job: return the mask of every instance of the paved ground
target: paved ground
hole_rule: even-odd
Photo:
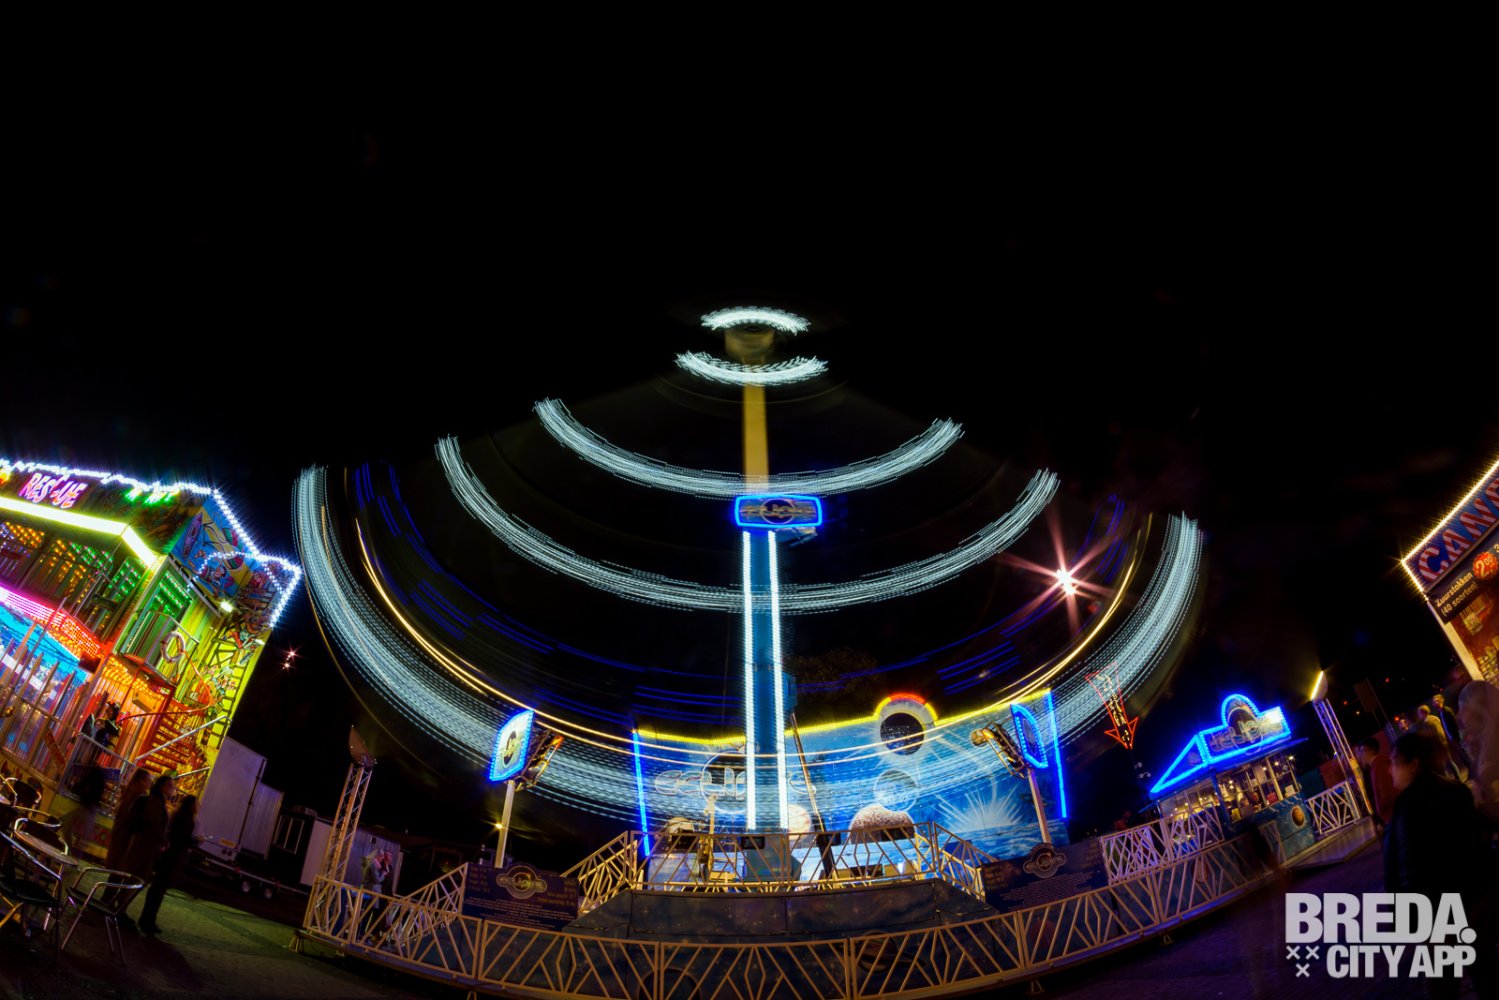
[[[26,942],[12,925],[0,933],[0,996],[8,1000],[72,1000],[76,998],[136,998],[211,997],[215,1000],[248,1000],[254,998],[334,998],[352,1000],[413,997],[460,1000],[466,992],[391,972],[310,944],[305,954],[292,953],[287,947],[293,935],[291,927],[235,908],[245,904],[241,896],[193,883],[189,895],[172,889],[158,919],[165,932],[159,939],[127,933],[124,944],[128,968],[110,954],[103,926],[96,918],[86,917],[58,966],[52,967],[50,946],[43,937]],[[295,896],[281,909],[297,912]],[[139,900],[131,913],[139,913]]]
[[[188,894],[172,891],[159,919],[166,932],[160,939],[126,935],[127,970],[109,953],[102,925],[86,919],[59,966],[52,968],[49,951],[27,944],[12,927],[0,934],[0,998],[35,1000],[208,996],[220,1000],[259,998],[424,998],[460,1000],[464,991],[385,970],[308,943],[306,955],[287,950],[293,930],[276,919],[297,921],[297,899],[250,903],[262,916],[241,911],[247,900],[233,892],[194,882]],[[1200,1000],[1273,997],[1279,1000],[1339,1000],[1344,997],[1395,1000],[1425,996],[1418,981],[1333,980],[1318,966],[1310,978],[1299,978],[1285,954],[1282,898],[1279,891],[1267,891],[1174,932],[1172,944],[1149,943],[1044,980],[1045,995],[1068,1000]],[[1372,849],[1342,865],[1297,878],[1293,887],[1300,891],[1371,891],[1379,888],[1382,862]],[[1005,1000],[1017,1000],[1026,993],[1022,986],[995,993]]]

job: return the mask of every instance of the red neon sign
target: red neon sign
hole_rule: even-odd
[[[1106,733],[1128,750],[1132,747],[1139,718],[1128,716],[1123,698],[1113,677],[1105,673],[1091,673],[1086,678],[1102,701],[1113,725]]]

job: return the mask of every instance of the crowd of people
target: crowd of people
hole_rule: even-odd
[[[106,867],[130,873],[146,882],[148,886],[138,923],[126,914],[120,917],[120,925],[151,935],[162,933],[156,919],[166,892],[176,877],[195,841],[197,797],[192,795],[177,797],[174,774],[169,772],[153,779],[149,771],[138,769],[121,791],[116,822],[105,860]]]
[[[1395,739],[1388,745],[1382,734],[1362,741],[1356,750],[1376,817],[1384,828],[1385,890],[1420,893],[1437,902],[1443,893],[1460,894],[1470,925],[1477,931],[1479,957],[1472,970],[1478,996],[1499,996],[1499,839],[1499,688],[1485,681],[1471,681],[1461,689],[1458,712],[1451,711],[1440,694],[1416,710],[1414,723],[1393,726]],[[1459,982],[1450,979],[1428,981],[1432,996],[1458,996]]]

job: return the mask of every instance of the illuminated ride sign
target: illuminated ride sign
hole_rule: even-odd
[[[785,494],[755,494],[735,497],[733,508],[735,523],[741,528],[755,530],[773,530],[785,528],[809,528],[821,525],[823,520],[822,506],[819,497]]]
[[[1499,522],[1499,463],[1495,463],[1485,474],[1464,499],[1447,517],[1443,523],[1405,556],[1403,565],[1414,583],[1424,593],[1428,593],[1461,562],[1470,549],[1482,543]]]
[[[1220,707],[1221,726],[1200,731],[1192,737],[1162,777],[1151,790],[1151,795],[1159,795],[1197,776],[1219,770],[1224,763],[1239,758],[1262,753],[1266,748],[1289,740],[1291,733],[1282,709],[1277,707],[1261,712],[1248,697],[1238,694],[1232,694],[1224,699]]]
[[[499,729],[494,746],[488,776],[491,782],[507,781],[516,778],[526,767],[529,755],[535,713],[530,708],[511,717]]]
[[[47,501],[59,509],[70,509],[90,484],[70,479],[66,476],[56,476],[36,471],[19,489],[18,494],[21,498],[37,504]]]

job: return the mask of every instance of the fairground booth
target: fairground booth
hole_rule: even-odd
[[[1193,735],[1150,792],[1158,798],[1162,820],[1182,821],[1208,811],[1225,824],[1245,823],[1261,827],[1275,826],[1289,855],[1312,842],[1315,833],[1297,774],[1293,748],[1297,743],[1280,706],[1261,711],[1247,696],[1231,693],[1219,704],[1219,724],[1202,730]]]
[[[1402,566],[1429,606],[1470,678],[1499,683],[1499,599],[1499,536],[1494,531],[1499,522],[1499,463],[1494,463],[1433,530],[1405,555]]]
[[[22,784],[6,783],[6,794],[62,816],[76,807],[80,783],[104,778],[107,787],[90,840],[98,850],[106,843],[120,784],[138,766],[159,774],[174,769],[185,792],[201,790],[272,628],[302,575],[295,563],[260,553],[218,491],[189,483],[143,483],[125,476],[0,459],[0,769]]]

